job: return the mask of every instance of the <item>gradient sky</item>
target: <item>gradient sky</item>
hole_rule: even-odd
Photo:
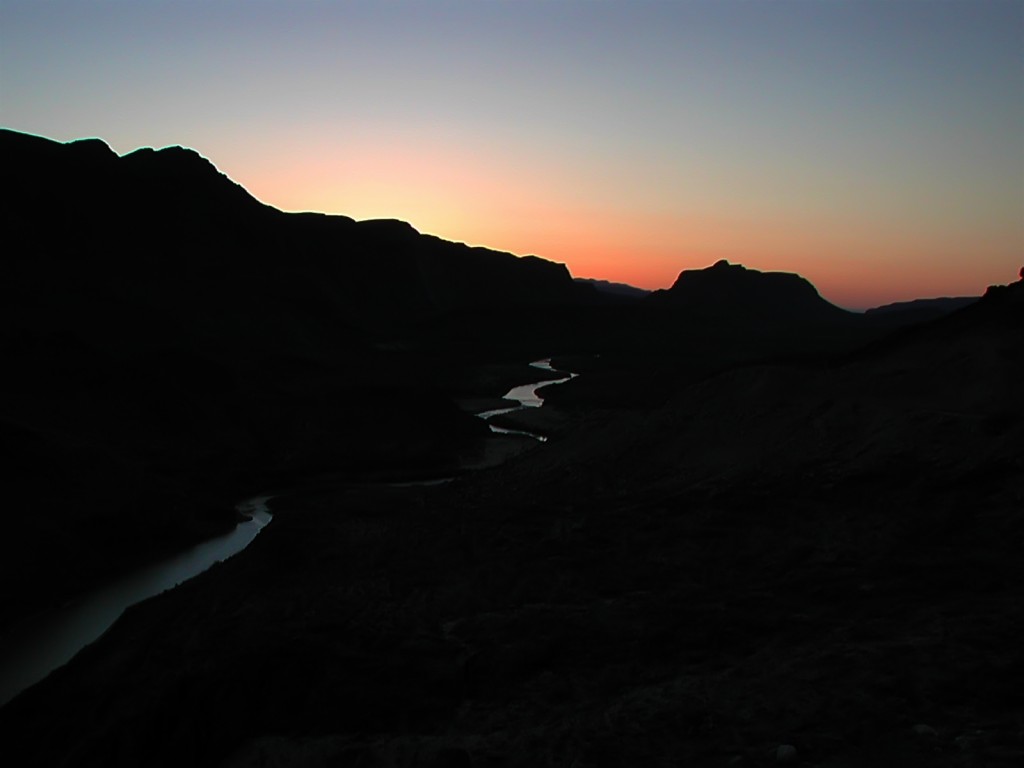
[[[142,146],[186,145],[195,148],[263,201],[286,210],[317,210],[364,218],[403,218],[425,233],[566,262],[573,274],[656,288],[670,285],[679,271],[726,259],[760,269],[798,271],[840,306],[862,307],[923,296],[981,293],[988,284],[1011,282],[1024,262],[1024,0],[804,1],[424,0],[420,2],[217,0],[0,1],[0,125],[61,140],[98,135],[121,154]]]

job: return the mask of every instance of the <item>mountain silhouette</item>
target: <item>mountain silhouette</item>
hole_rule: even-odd
[[[721,260],[710,267],[696,270],[684,270],[669,289],[652,294],[652,300],[677,307],[695,315],[710,318],[751,320],[773,323],[816,322],[850,318],[851,314],[823,299],[811,283],[799,275],[779,272],[763,272]]]
[[[390,313],[404,317],[468,306],[566,301],[583,295],[562,264],[449,242],[420,234],[408,224],[395,221],[356,222],[347,217],[310,214],[286,214],[260,203],[196,152],[178,147],[138,150],[119,158],[97,139],[63,144],[3,129],[0,133],[0,151],[8,161],[5,202],[11,206],[12,238],[30,249],[63,258],[85,257],[84,248],[105,262],[138,261],[171,258],[184,265],[199,258],[248,273],[267,274],[264,290],[271,290],[296,272],[304,273],[321,288],[345,294],[346,310],[378,319]],[[61,211],[61,226],[44,226],[48,211]],[[205,276],[207,281],[226,278],[215,267]]]
[[[395,220],[356,222],[345,216],[286,214],[258,201],[197,152],[179,147],[141,149],[120,157],[97,138],[65,143],[0,129],[5,219],[4,280],[0,282],[0,346],[7,373],[0,382],[0,459],[17,468],[9,492],[25,501],[8,521],[0,550],[3,579],[22,579],[31,587],[1,595],[0,626],[132,561],[145,560],[235,523],[232,504],[243,488],[339,467],[362,472],[414,466],[421,472],[440,471],[455,446],[489,433],[483,423],[456,408],[443,361],[399,352],[409,344],[400,337],[426,320],[478,308],[524,314],[545,304],[572,305],[591,296],[559,263],[443,241]]]
[[[897,322],[907,324],[924,322],[938,318],[972,304],[977,301],[979,297],[940,297],[897,302],[867,309],[863,315],[871,320],[889,323]]]
[[[784,756],[823,765],[1018,764],[1020,756],[1021,533],[1024,351],[1024,281],[990,288],[979,301],[915,325],[916,309],[848,313],[826,302],[805,278],[728,264],[683,272],[672,287],[640,299],[609,301],[556,263],[443,241],[399,221],[279,211],[258,201],[196,152],[178,147],[117,155],[98,139],[62,143],[2,130],[4,237],[0,286],[0,463],[6,468],[0,544],[0,631],[129,569],[233,526],[235,502],[259,492],[273,492],[274,521],[246,551],[170,592],[136,605],[73,661],[0,708],[0,742],[25,765],[501,765],[768,764]],[[472,412],[499,406],[507,389],[547,374],[524,363],[546,356],[578,378],[544,391],[545,406],[520,417],[551,440],[497,437]],[[461,462],[495,446],[494,439],[516,442],[508,461],[474,473]]]
[[[1016,764],[1022,755],[1018,713],[1024,560],[1020,557],[1024,424],[1019,393],[1024,375],[1024,282],[991,289],[976,304],[825,365],[768,364],[735,368],[683,385],[656,408],[592,411],[556,441],[501,467],[434,489],[313,488],[281,498],[272,530],[218,571],[135,608],[79,658],[8,705],[0,717],[3,742],[29,765],[242,765],[393,764],[396,753],[412,766],[538,764],[554,755],[597,765],[637,764],[669,756],[674,764],[778,764],[781,743],[825,766]]]
[[[595,290],[601,294],[625,300],[639,300],[649,295],[651,291],[639,288],[628,284],[598,279],[588,278],[575,278],[576,282],[583,284],[592,286]]]
[[[166,291],[178,291],[177,279],[190,270],[200,271],[208,292],[223,291],[219,301],[231,301],[236,288],[244,288],[252,299],[270,298],[272,304],[298,282],[320,302],[333,302],[340,320],[358,324],[390,323],[468,307],[569,302],[585,298],[589,294],[574,283],[564,265],[456,243],[420,234],[407,223],[394,221],[356,222],[347,217],[312,214],[285,214],[259,202],[194,151],[177,147],[138,150],[119,158],[97,139],[63,143],[0,129],[0,152],[8,161],[5,198],[12,224],[8,235],[23,251],[63,260],[91,257],[94,269],[102,272],[105,265],[131,263],[131,270],[146,262],[163,261]],[[60,222],[50,220],[53,211],[60,211]]]

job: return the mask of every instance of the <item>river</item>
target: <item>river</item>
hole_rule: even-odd
[[[77,652],[100,637],[128,607],[177,586],[245,548],[271,519],[266,503],[269,497],[257,497],[239,505],[238,510],[250,517],[228,533],[205,541],[187,550],[137,570],[60,607],[24,621],[0,637],[0,707],[19,693],[69,661]]]
[[[237,509],[248,518],[226,534],[203,542],[185,551],[135,571],[58,608],[28,619],[0,636],[0,707],[68,661],[83,648],[101,637],[128,607],[173,588],[244,549],[272,519],[267,506],[268,496],[260,496],[241,503]],[[577,374],[570,374],[563,378],[513,387],[504,397],[520,404],[477,414],[485,420],[521,409],[540,407],[543,399],[536,392],[543,387],[567,381]],[[547,440],[542,435],[490,425],[491,431],[501,434],[525,435],[540,441]],[[554,372],[549,359],[530,363],[537,368]]]
[[[558,373],[568,373],[565,377],[516,386],[511,389],[502,397],[507,400],[518,401],[518,405],[489,410],[476,415],[487,422],[492,432],[499,434],[520,435],[527,436],[542,442],[547,440],[546,436],[522,430],[504,428],[490,423],[490,419],[497,416],[531,408],[540,408],[543,404],[543,397],[537,392],[542,388],[553,385],[567,382],[576,377],[576,373],[558,371],[552,367],[550,358],[531,362],[531,367]]]

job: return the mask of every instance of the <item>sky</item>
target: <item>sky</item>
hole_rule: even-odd
[[[1024,0],[715,0],[418,0],[280,0],[0,0],[0,126],[63,140],[98,136],[122,154],[144,145],[193,147],[262,201],[287,211],[312,210],[364,218],[398,218],[439,237],[565,262],[574,276],[601,278],[651,288],[669,287],[679,272],[725,259],[759,269],[799,272],[837,305],[859,308],[924,296],[980,294],[988,284],[1011,282],[1024,262]]]

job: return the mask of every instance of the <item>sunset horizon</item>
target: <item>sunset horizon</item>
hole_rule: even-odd
[[[683,255],[678,259],[680,266],[666,278],[661,278],[659,273],[648,276],[642,271],[638,279],[630,279],[630,273],[582,273],[575,267],[575,263],[590,263],[588,258],[557,257],[529,248],[517,249],[500,242],[474,241],[454,232],[432,231],[400,216],[388,215],[354,216],[347,211],[319,210],[309,207],[288,208],[260,196],[219,167],[216,160],[194,147],[183,147],[178,143],[159,147],[144,145],[125,151],[112,150],[120,157],[144,148],[158,150],[180,147],[194,152],[207,160],[230,180],[240,185],[258,201],[286,213],[314,213],[351,218],[357,221],[382,220],[397,220],[408,224],[419,233],[470,246],[511,253],[519,257],[534,256],[565,265],[574,278],[620,283],[649,291],[663,290],[670,288],[682,271],[706,268],[722,260],[765,272],[792,272],[808,279],[825,299],[843,308],[858,311],[897,302],[928,298],[981,295],[989,285],[1013,282],[1013,268],[1008,268],[1006,275],[986,281],[976,279],[957,283],[924,280],[919,286],[915,283],[879,285],[873,283],[871,274],[848,275],[846,281],[839,280],[839,291],[829,294],[812,274],[805,273],[798,268],[788,269],[773,262],[770,255],[757,258],[756,262],[739,252],[709,248],[704,258]],[[66,140],[65,143],[95,139],[111,147],[101,136],[83,136]],[[56,139],[27,131],[18,131],[50,140]],[[620,266],[610,259],[613,270]],[[842,294],[843,289],[853,290],[851,294]]]
[[[856,309],[925,296],[970,295],[1015,277],[1024,251],[1024,56],[1019,45],[1024,5],[1012,2],[703,3],[467,3],[215,3],[8,3],[0,5],[0,125],[64,141],[96,135],[122,155],[142,146],[189,145],[260,200],[285,211],[318,211],[360,219],[397,218],[435,236],[565,263],[573,274],[654,289],[669,287],[679,272],[727,259],[753,268],[801,273],[835,304]]]
[[[0,294],[0,457],[7,498],[0,552],[0,751],[22,766],[494,768],[530,766],[1024,766],[1019,684],[1024,612],[1024,136],[1024,0],[0,0],[0,146],[5,244]]]

